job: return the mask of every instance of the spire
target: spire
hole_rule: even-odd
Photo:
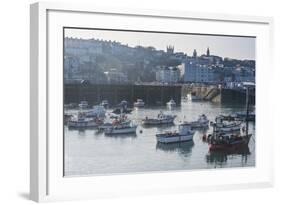
[[[193,54],[193,58],[197,58],[197,53],[196,49],[194,49]]]
[[[210,51],[208,46],[207,51],[207,55],[209,58],[210,54]]]

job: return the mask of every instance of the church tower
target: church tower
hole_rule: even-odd
[[[170,54],[170,55],[174,53],[174,46],[169,45],[168,47],[167,45],[167,53]]]

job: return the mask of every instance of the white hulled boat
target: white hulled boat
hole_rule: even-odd
[[[211,122],[210,125],[214,127],[215,125],[216,129],[216,132],[225,133],[231,132],[235,132],[240,131],[241,126],[242,122],[240,121],[236,122],[238,121],[230,122],[224,122],[223,120],[223,116],[218,116],[220,117],[216,117],[215,123]]]
[[[132,123],[128,124],[130,125],[125,125],[119,126],[121,125],[111,127],[104,130],[104,133],[107,135],[121,134],[125,134],[136,133],[137,125]]]
[[[157,141],[161,143],[169,143],[180,142],[189,141],[193,140],[194,132],[195,131],[192,131],[190,126],[185,124],[180,124],[178,130],[178,131],[171,132],[171,131],[159,134],[156,134]]]
[[[117,118],[110,122],[106,122],[99,126],[98,128],[102,130],[114,127],[118,127],[118,126],[120,127],[128,125],[130,125],[131,121],[132,120],[126,119],[128,118],[124,115],[122,115],[118,117]]]
[[[75,118],[70,119],[68,122],[68,127],[71,128],[78,129],[87,128],[91,128],[96,127],[101,124],[103,123],[103,121],[97,118],[89,118],[82,116],[84,115],[79,113],[77,117]]]
[[[109,106],[109,104],[108,100],[103,100],[100,105],[104,107],[104,108],[108,108]]]
[[[176,106],[176,102],[172,99],[168,102],[167,101],[167,106],[171,107],[175,107]]]
[[[144,107],[145,105],[144,101],[141,99],[136,99],[138,100],[134,103],[134,107]]]
[[[191,129],[195,129],[206,128],[209,126],[209,121],[206,115],[203,114],[199,116],[198,120],[189,122],[185,122],[182,124],[186,124],[191,126]]]
[[[88,101],[82,101],[78,104],[79,108],[84,109],[88,108],[89,104],[88,105]]]
[[[160,112],[157,117],[158,118],[150,118],[146,117],[146,118],[142,120],[143,125],[156,125],[169,124],[173,123],[175,118],[176,118],[176,115],[171,115],[165,114],[161,112]]]

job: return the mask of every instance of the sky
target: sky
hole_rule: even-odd
[[[152,46],[159,50],[165,50],[168,45],[174,46],[175,52],[183,52],[190,56],[192,55],[194,49],[196,49],[198,55],[206,54],[206,51],[209,46],[211,55],[217,55],[222,57],[226,57],[243,60],[246,59],[251,60],[255,60],[255,37],[222,36],[189,34],[161,33],[142,32],[109,30],[87,29],[81,29],[65,28],[65,37],[73,37],[85,39],[89,39],[93,38],[95,39],[116,41],[129,46],[134,47],[138,45],[145,46],[143,47]]]

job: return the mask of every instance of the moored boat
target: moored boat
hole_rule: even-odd
[[[64,108],[67,109],[72,109],[77,108],[78,104],[77,106],[77,103],[70,103],[68,104],[64,104]]]
[[[138,100],[134,103],[134,107],[144,107],[145,105],[144,101],[141,99],[136,99]]]
[[[169,143],[180,142],[189,141],[193,140],[194,132],[195,131],[192,131],[190,126],[184,124],[180,124],[178,128],[178,131],[169,131],[164,133],[156,134],[157,142],[162,143]]]
[[[168,102],[167,101],[167,106],[170,107],[175,107],[176,106],[176,102],[172,99]]]
[[[216,128],[215,131],[216,132],[222,133],[235,132],[240,131],[242,122],[241,121],[237,121],[225,122],[225,120],[223,116],[217,116],[215,122],[211,122],[210,125]]]
[[[175,118],[176,118],[176,115],[171,115],[165,114],[161,112],[157,115],[157,118],[152,118],[144,117],[146,118],[142,120],[142,124],[145,125],[156,125],[169,124],[173,123]]]
[[[110,127],[111,128],[106,128],[104,131],[105,134],[108,135],[121,134],[125,134],[136,133],[137,125],[132,123],[131,122],[128,126],[127,124],[120,126],[121,125]]]
[[[183,123],[191,126],[191,129],[201,129],[208,128],[209,124],[209,121],[206,115],[204,114],[203,114],[199,116],[198,120],[189,122],[185,122]]]
[[[209,146],[209,150],[229,150],[241,148],[247,146],[252,135],[253,134],[247,134],[243,135],[239,134],[232,134],[228,135],[224,134],[218,134],[216,135],[209,135],[207,139],[208,144]]]
[[[88,118],[83,115],[79,113],[78,116],[73,118],[68,121],[68,126],[69,128],[78,129],[89,128],[93,128],[97,127],[97,126],[102,124],[104,122],[101,119],[97,118]]]
[[[82,101],[78,104],[79,108],[84,109],[88,108],[89,106],[88,101]]]
[[[110,122],[106,122],[99,126],[98,128],[102,130],[118,126],[125,126],[130,124],[131,122],[131,120],[127,119],[128,118],[124,115],[123,115],[119,116],[120,117],[114,119],[114,120]]]
[[[108,100],[103,100],[100,105],[104,107],[106,110],[109,106],[109,104]]]

